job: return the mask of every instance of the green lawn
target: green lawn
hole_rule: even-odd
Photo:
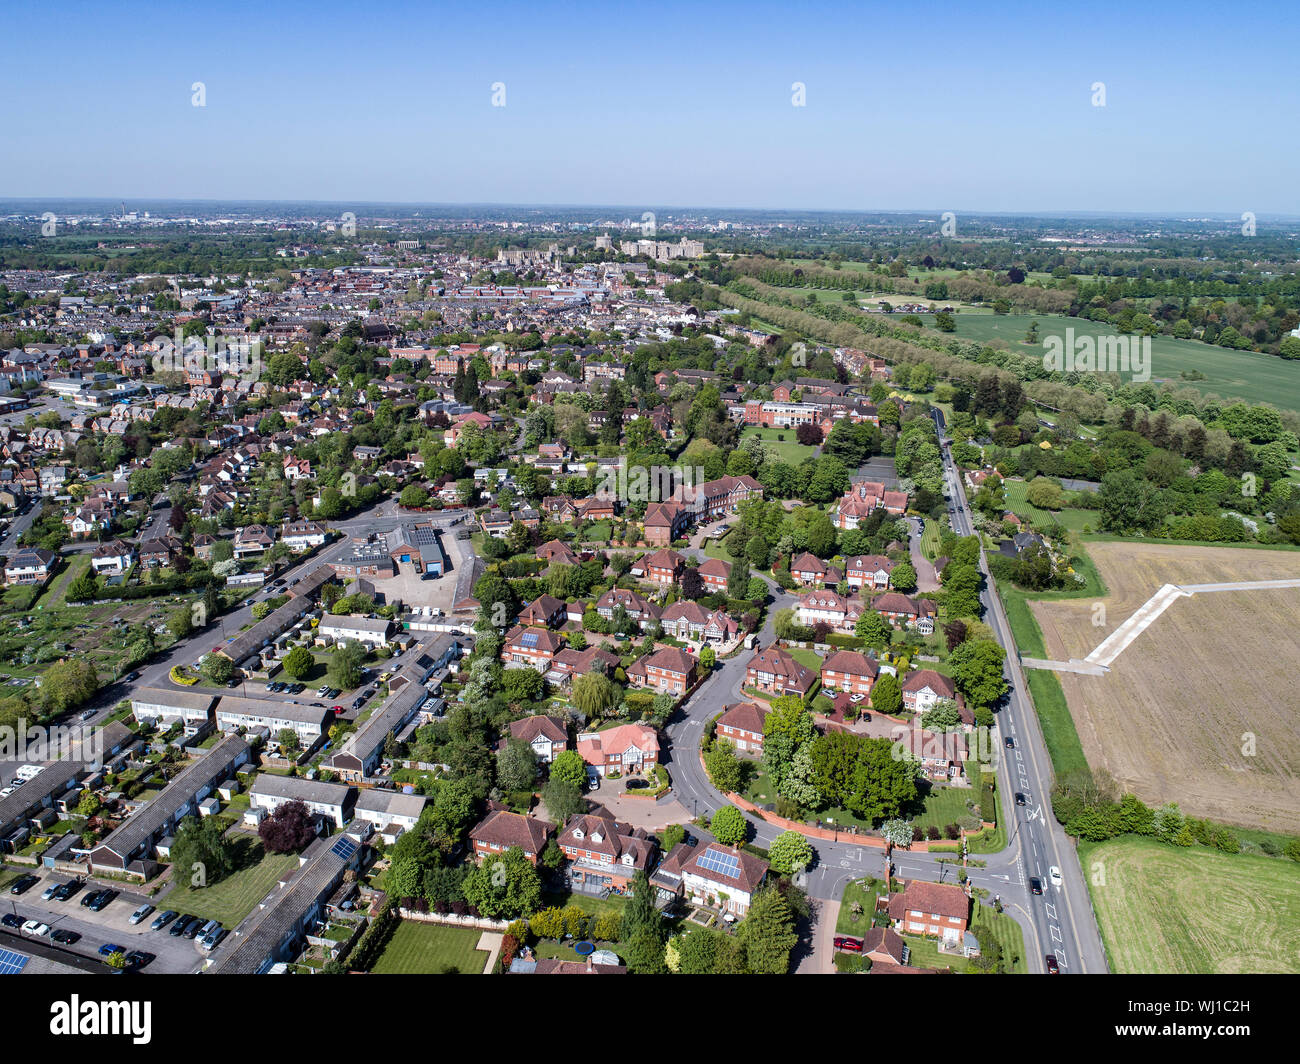
[[[850,935],[861,938],[871,927],[876,898],[884,889],[883,882],[875,879],[850,880],[844,887],[835,930],[837,935]],[[862,913],[858,919],[854,920],[852,907],[855,902],[861,905]]]
[[[820,675],[823,660],[812,648],[803,648],[787,647],[788,652],[796,661],[812,671],[815,675]]]
[[[1137,836],[1126,836],[1100,843],[1080,843],[1079,853],[1112,969],[1120,974],[1300,973],[1300,876],[1295,863],[1285,859],[1225,854],[1200,847],[1179,848]]]
[[[600,543],[608,543],[612,533],[612,523],[606,520],[594,522],[580,537],[585,541]]]
[[[33,605],[46,610],[64,605],[69,586],[75,579],[89,570],[92,560],[88,553],[72,556],[61,572],[54,576]]]
[[[1281,408],[1300,411],[1300,365],[1274,356],[1254,352],[1230,350],[1197,341],[1158,336],[1152,338],[1152,383],[1163,380],[1232,398],[1240,398],[1252,403],[1266,402]],[[1076,337],[1117,335],[1111,325],[1065,316],[1016,314],[1002,316],[962,312],[955,315],[957,338],[985,342],[996,339],[1004,340],[1016,353],[1040,355],[1044,352],[1041,344],[1029,346],[1022,342],[1031,322],[1037,321],[1040,339],[1053,334],[1063,336],[1066,328],[1073,328]],[[1192,369],[1205,374],[1205,380],[1183,381],[1178,374]]]
[[[1008,509],[1019,516],[1031,520],[1037,528],[1046,528],[1055,522],[1072,531],[1079,532],[1086,527],[1096,527],[1099,515],[1096,511],[1068,507],[1056,512],[1048,511],[1031,505],[1027,500],[1028,484],[1023,481],[1005,481],[1004,488]]]
[[[796,428],[770,428],[751,426],[742,431],[741,442],[754,435],[763,440],[766,450],[778,460],[797,467],[804,459],[815,456],[815,448],[797,443]]]
[[[477,929],[402,921],[395,930],[386,948],[371,970],[377,974],[444,974],[449,973],[482,974],[489,954],[475,948],[483,932]]]
[[[979,793],[977,788],[933,786],[925,797],[923,811],[911,819],[914,825],[923,829],[933,826],[942,829],[949,824],[956,823],[965,818],[979,815],[967,808],[966,801],[978,799]]]
[[[224,879],[204,887],[191,886],[187,875],[179,874],[178,885],[166,894],[159,904],[159,908],[171,908],[183,913],[219,920],[224,927],[231,930],[240,923],[272,889],[278,880],[297,867],[298,860],[295,854],[277,855],[265,854],[259,841],[247,836],[236,836],[235,847],[237,870]],[[173,868],[173,877],[178,877],[178,870]]]
[[[627,903],[627,896],[612,893],[606,898],[565,891],[548,891],[544,890],[542,894],[542,907],[553,907],[563,908],[569,905],[575,905],[591,916],[597,916],[606,912],[622,912]]]
[[[923,555],[930,561],[936,560],[940,546],[941,532],[940,522],[927,518],[922,535],[920,544]]]
[[[703,552],[707,557],[722,560],[734,565],[736,560],[726,551],[725,542],[730,533],[718,539],[710,537],[703,542]]]

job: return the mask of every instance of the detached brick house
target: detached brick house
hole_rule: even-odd
[[[548,594],[542,594],[524,607],[521,611],[518,618],[519,623],[528,626],[537,626],[558,628],[563,626],[567,618],[567,610],[564,602]]]
[[[531,667],[544,674],[555,655],[564,645],[563,636],[546,628],[516,626],[506,636],[502,656],[505,663]]]
[[[725,592],[732,568],[732,563],[720,559],[710,558],[699,565],[697,571],[703,581],[707,593]]]
[[[896,628],[902,627],[913,628],[921,634],[928,635],[934,631],[934,622],[937,612],[934,602],[923,598],[913,599],[899,593],[889,592],[877,597],[871,604],[873,608]]]
[[[800,664],[786,651],[774,645],[756,653],[746,667],[746,685],[764,692],[780,695],[788,694],[803,697],[810,691],[817,677],[811,670]]]
[[[579,736],[577,748],[587,763],[602,777],[613,771],[622,773],[639,769],[647,770],[657,763],[659,758],[659,743],[655,729],[639,724],[626,724],[598,732],[590,732]]]
[[[638,870],[649,872],[657,849],[656,841],[642,827],[634,828],[607,815],[579,814],[569,819],[556,841],[569,861],[569,880],[571,886],[585,892],[592,892],[608,888],[626,889]]]
[[[909,674],[901,685],[904,708],[917,715],[927,713],[939,699],[956,700],[957,695],[955,687],[951,679],[932,670],[922,669]]]
[[[738,751],[761,754],[763,747],[765,719],[768,711],[753,703],[740,703],[725,707],[724,713],[718,719],[715,732],[716,737],[729,739]]]
[[[567,750],[569,745],[567,728],[564,722],[558,718],[545,715],[534,715],[512,722],[509,726],[510,738],[527,743],[542,762],[550,764],[558,754]]]
[[[879,674],[879,666],[875,660],[859,652],[847,650],[840,650],[824,659],[821,670],[822,685],[825,689],[869,696]]]
[[[551,834],[551,827],[545,821],[503,810],[493,810],[468,833],[476,856],[480,862],[487,857],[501,854],[514,847],[519,848],[530,862],[535,865]]]
[[[655,872],[652,882],[656,885],[680,894],[699,904],[709,904],[741,918],[746,914],[753,896],[766,880],[769,866],[767,862],[749,853],[715,842],[700,843],[694,846],[684,842],[677,845]]]
[[[556,562],[566,565],[577,565],[579,560],[577,555],[570,547],[558,540],[550,540],[537,549],[537,557],[548,562]]]
[[[836,586],[843,575],[838,568],[827,565],[811,553],[805,552],[792,560],[790,567],[791,578],[798,586],[809,587]]]
[[[845,577],[847,582],[852,588],[865,586],[878,589],[889,588],[896,563],[882,555],[859,555],[846,558]]]
[[[696,675],[697,663],[689,653],[677,647],[664,647],[630,665],[627,671],[628,680],[634,687],[649,687],[659,692],[679,696],[684,694],[694,681]]]
[[[671,541],[680,537],[693,521],[694,517],[693,511],[679,503],[670,501],[649,504],[643,522],[645,543],[656,546],[667,546]]]
[[[639,567],[642,571],[646,580],[664,587],[671,587],[677,583],[686,566],[685,558],[676,551],[666,549],[657,551],[641,560]]]
[[[962,945],[970,914],[970,900],[962,888],[956,885],[932,883],[912,880],[903,892],[891,895],[889,901],[889,915],[900,933],[940,938],[946,945],[954,947]]]

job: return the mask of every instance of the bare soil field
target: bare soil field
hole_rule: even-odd
[[[1227,823],[1288,833],[1300,832],[1300,665],[1300,589],[1202,593],[1176,601],[1114,661],[1108,676],[1057,673],[1090,766],[1108,770],[1122,786],[1152,805],[1174,800],[1186,813]],[[1051,659],[1083,658],[1163,585],[1300,578],[1300,553],[1226,548],[1104,542],[1086,546],[1110,592],[1104,600],[1104,623],[1094,626],[1095,601],[1085,599],[1030,603]],[[1253,735],[1254,754],[1243,754]]]

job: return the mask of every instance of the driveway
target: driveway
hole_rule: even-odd
[[[924,519],[919,517],[912,517],[907,519],[909,524],[909,546],[911,563],[916,572],[919,592],[936,591],[940,588],[937,572],[933,563],[926,559],[921,549],[921,539],[923,531]]]
[[[687,824],[692,819],[690,811],[674,796],[662,801],[646,798],[627,797],[624,793],[625,779],[611,780],[602,779],[597,790],[586,792],[586,797],[605,808],[618,820],[654,832],[672,824]]]

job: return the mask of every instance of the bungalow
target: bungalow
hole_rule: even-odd
[[[791,694],[803,697],[811,690],[817,678],[811,670],[800,664],[784,649],[774,645],[756,653],[746,667],[746,684],[761,691],[779,695]]]
[[[659,742],[654,728],[640,724],[626,724],[602,731],[586,733],[578,736],[577,747],[585,762],[601,776],[614,772],[628,772],[650,768],[658,762]]]
[[[761,754],[763,748],[764,722],[768,711],[753,703],[739,703],[725,707],[723,714],[718,718],[715,731],[716,737],[728,739],[732,743],[736,750]]]
[[[856,651],[840,650],[823,660],[821,671],[822,686],[826,689],[842,691],[852,694],[869,695],[879,674],[879,665],[874,659]]]
[[[650,687],[659,692],[680,696],[684,694],[695,680],[697,666],[696,661],[687,651],[674,647],[664,647],[628,666],[627,675],[630,684],[635,687]]]
[[[498,856],[513,848],[518,848],[530,863],[536,864],[550,837],[552,827],[542,820],[500,809],[490,811],[469,833],[476,858],[481,862],[489,856]]]

